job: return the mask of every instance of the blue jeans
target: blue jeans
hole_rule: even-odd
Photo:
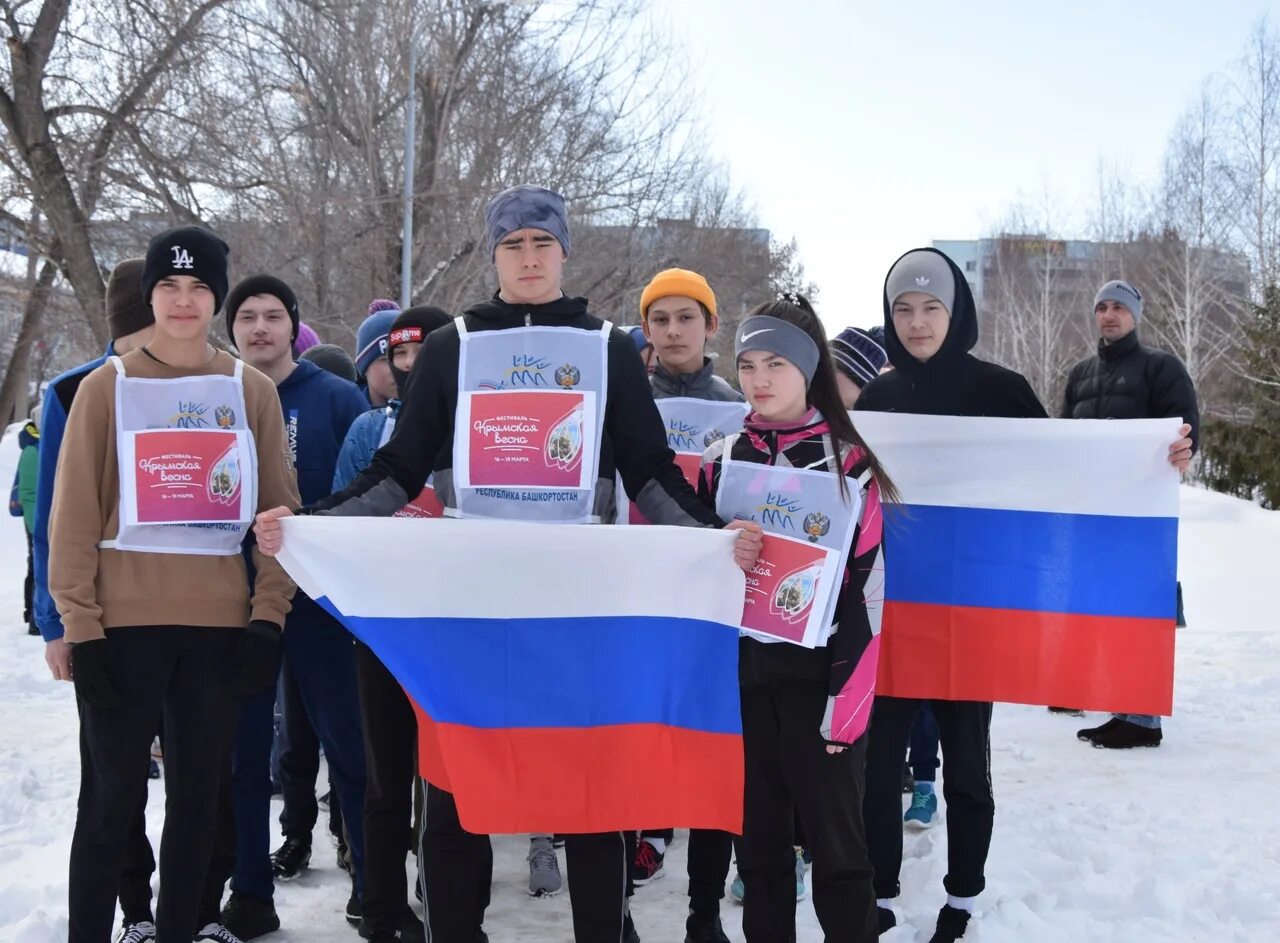
[[[296,683],[303,704],[324,750],[349,836],[356,894],[363,894],[363,809],[365,782],[364,750],[355,677],[353,640],[350,633],[301,592],[296,597],[282,637],[283,656]],[[273,880],[270,855],[271,756],[276,685],[267,691],[242,700],[236,740],[232,779],[236,829],[236,858],[231,880],[231,891],[259,899],[273,898]]]
[[[1113,714],[1113,718],[1132,723],[1138,726],[1150,729],[1161,729],[1161,717],[1157,716],[1130,714]]]
[[[929,702],[925,701],[921,704],[911,729],[909,761],[913,779],[918,782],[934,782],[939,764],[939,733],[937,723]]]

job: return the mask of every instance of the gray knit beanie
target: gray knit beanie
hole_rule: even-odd
[[[886,284],[886,292],[890,309],[899,297],[909,292],[921,292],[937,298],[946,308],[949,314],[953,311],[956,291],[955,277],[946,257],[936,252],[924,250],[914,250],[902,256],[890,271]]]
[[[1113,301],[1122,305],[1130,311],[1136,323],[1141,321],[1143,303],[1141,294],[1128,283],[1122,280],[1112,280],[1102,286],[1095,297],[1094,304],[1095,311],[1100,303],[1107,301]]]

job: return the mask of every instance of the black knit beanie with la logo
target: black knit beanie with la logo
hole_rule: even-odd
[[[149,304],[154,287],[162,279],[175,276],[192,276],[207,285],[214,294],[215,301],[214,314],[221,308],[228,292],[228,264],[229,248],[225,242],[209,230],[196,226],[185,226],[167,230],[153,237],[148,247],[141,283],[143,298]]]

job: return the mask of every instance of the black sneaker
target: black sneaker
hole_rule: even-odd
[[[622,943],[641,943],[641,939],[635,928],[631,914],[628,909],[625,915],[623,928]],[[640,844],[648,844],[642,840]]]
[[[1128,749],[1142,747],[1159,747],[1162,741],[1162,731],[1158,728],[1149,728],[1127,721],[1117,721],[1117,726],[1099,734],[1089,741],[1095,748],[1112,749]]]
[[[233,892],[221,913],[221,925],[242,941],[252,940],[280,929],[281,924],[272,900],[263,900],[252,898]]]
[[[1100,735],[1108,733],[1124,722],[1114,717],[1098,727],[1082,729],[1077,732],[1078,739],[1085,742],[1091,742]]]
[[[353,888],[345,909],[345,916],[348,923],[354,927],[359,927],[362,921],[363,911],[361,901],[353,886]]]
[[[242,940],[221,924],[214,923],[206,925],[198,931],[193,940],[198,941],[214,941],[214,943],[242,943]]]
[[[928,943],[954,943],[963,937],[971,916],[968,911],[945,904],[939,914],[935,932]]]
[[[708,914],[690,913],[686,923],[686,932],[685,943],[729,943],[729,939],[725,933],[718,913],[714,914]]]
[[[369,925],[366,919],[362,919],[359,926],[359,934],[362,939],[379,942],[386,941],[390,943],[425,943],[425,931],[424,924],[410,907],[406,906],[401,918],[399,927],[393,933],[382,930],[376,932]]]
[[[282,846],[271,854],[272,871],[275,879],[285,881],[292,880],[308,868],[311,856],[311,846],[310,842],[297,838],[286,838]]]
[[[660,852],[648,841],[642,838],[637,843],[636,851],[630,867],[632,883],[636,886],[643,886],[662,877],[664,873],[664,853]]]
[[[883,907],[877,906],[877,912],[878,934],[884,934],[896,926],[896,916],[892,909]]]
[[[1051,713],[1077,717],[1084,717],[1084,711],[1079,709],[1067,707],[1055,706],[1050,706],[1046,709]]]

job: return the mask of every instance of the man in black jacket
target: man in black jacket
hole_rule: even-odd
[[[1142,314],[1142,295],[1125,281],[1116,280],[1105,283],[1095,296],[1094,309],[1100,335],[1097,354],[1081,360],[1069,372],[1061,414],[1062,418],[1106,419],[1181,418],[1194,449],[1199,443],[1199,415],[1195,389],[1184,365],[1175,355],[1141,345],[1137,330]],[[1163,738],[1159,716],[1117,714],[1101,726],[1078,731],[1078,738],[1097,747],[1116,749],[1159,746]]]
[[[937,415],[1048,418],[1024,376],[969,354],[979,337],[976,310],[967,282],[955,264],[944,254],[928,247],[908,252],[893,265],[886,280],[884,299],[886,350],[894,369],[867,383],[855,404],[855,410]],[[993,704],[982,701],[932,701],[945,764],[944,793],[947,808],[948,872],[943,882],[949,896],[930,943],[949,943],[963,936],[976,898],[985,887],[984,869],[992,834],[995,807],[990,775],[990,727]],[[873,709],[867,758],[864,815],[882,933],[897,922],[889,901],[899,895],[902,852],[901,784],[908,740],[921,700],[877,695]]]
[[[643,514],[655,524],[726,527],[699,499],[676,464],[632,339],[588,312],[587,299],[567,297],[561,290],[562,269],[571,249],[564,199],[541,187],[519,186],[498,194],[486,208],[488,245],[500,288],[490,301],[471,307],[451,324],[429,333],[414,365],[393,436],[349,487],[315,504],[309,511],[349,516],[389,516],[417,496],[429,475],[446,512],[469,517],[468,502],[484,516],[554,522],[557,508],[527,502],[529,493],[510,487],[467,489],[454,470],[454,435],[469,436],[471,428],[454,429],[460,400],[485,389],[545,389],[554,385],[589,388],[594,378],[603,385],[591,393],[603,403],[603,423],[582,433],[598,435],[598,467],[589,519],[610,523],[616,514],[615,481],[618,474]],[[460,825],[453,796],[434,786],[428,786],[421,853],[430,938],[438,943],[476,943],[485,939],[482,928],[492,874],[492,853],[488,836],[469,834]],[[566,836],[566,854],[575,939],[580,943],[610,940],[640,943],[625,906],[626,858],[623,832]],[[726,526],[739,531],[734,558],[747,570],[754,566],[763,540],[758,525],[736,520]],[[279,519],[292,512],[278,507],[259,516],[256,530],[259,548],[272,555],[283,545]],[[582,359],[569,364],[563,352],[576,336],[581,354],[584,335],[603,340],[604,371]],[[473,358],[477,339],[520,352],[507,357],[501,377],[495,372],[497,360]],[[495,572],[505,565],[532,564],[495,558]],[[476,503],[466,491],[485,492]]]

